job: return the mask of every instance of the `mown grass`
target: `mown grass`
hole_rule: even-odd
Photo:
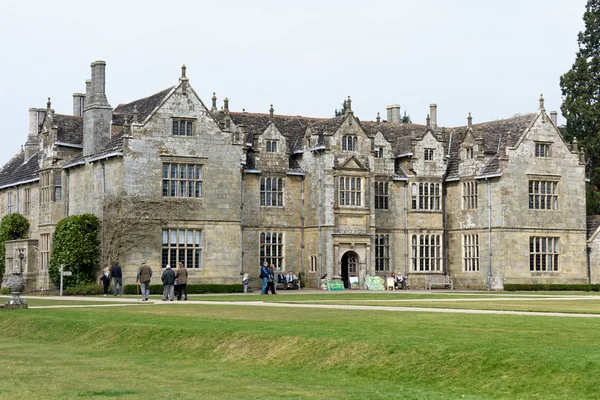
[[[153,398],[212,399],[384,399],[594,399],[600,384],[600,321],[596,319],[528,316],[447,314],[254,307],[235,305],[198,305],[174,303],[162,306],[134,306],[114,308],[13,310],[0,313],[0,351],[5,361],[1,365],[0,398],[25,398],[48,399],[73,398],[100,399],[110,397],[129,399]]]

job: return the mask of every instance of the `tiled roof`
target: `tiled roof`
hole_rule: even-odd
[[[27,160],[24,160],[24,152],[22,150],[0,169],[0,187],[6,187],[20,182],[33,180],[39,177],[39,171],[38,156],[37,152]]]
[[[83,118],[81,117],[59,114],[55,114],[53,118],[53,122],[58,128],[58,141],[61,142],[80,145],[83,143]]]
[[[246,143],[253,143],[255,134],[262,134],[272,121],[275,126],[287,139],[289,151],[293,152],[302,148],[302,138],[308,124],[312,121],[318,121],[321,119],[296,116],[274,115],[272,119],[269,114],[253,113],[246,113],[247,136]],[[243,121],[243,114],[238,112],[231,112],[229,115],[235,124],[239,127]],[[217,113],[216,118],[223,118]]]
[[[507,119],[499,120],[472,125],[473,138],[483,138],[483,150],[485,154],[493,155],[480,173],[484,175],[499,172],[499,150],[505,149],[507,142],[509,132],[510,134],[510,141],[509,146],[514,145],[521,137],[529,126],[538,115],[534,113]],[[468,130],[468,126],[463,126],[450,129],[451,142],[450,145],[450,158],[446,175],[447,178],[458,178],[458,173],[459,155],[460,145],[463,141]]]
[[[407,153],[411,152],[411,139],[421,139],[427,131],[427,127],[422,125],[408,123],[401,123],[381,122],[378,124],[369,120],[368,122],[362,122],[363,126],[368,126],[367,130],[371,130],[374,134],[380,131],[385,138],[392,146],[395,155],[407,154]]]
[[[174,87],[169,87],[169,88],[150,96],[125,104],[120,104],[113,110],[113,125],[123,125],[125,121],[131,123],[133,114],[134,107],[137,107],[138,115],[138,123],[144,121],[157,106],[163,101],[166,96]]]
[[[600,215],[593,215],[591,216],[587,216],[586,226],[587,230],[587,238],[589,239],[596,231],[600,225]]]

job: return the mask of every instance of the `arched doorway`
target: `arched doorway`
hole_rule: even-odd
[[[341,263],[341,276],[344,283],[344,288],[350,288],[349,277],[354,277],[358,276],[358,269],[359,259],[358,254],[353,251],[348,251],[342,256]]]

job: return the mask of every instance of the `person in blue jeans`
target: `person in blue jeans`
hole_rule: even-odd
[[[123,285],[122,282],[122,270],[118,263],[116,263],[112,266],[111,271],[111,275],[113,279],[113,296],[118,296],[116,295],[122,296]]]
[[[261,295],[266,295],[267,293],[267,284],[269,275],[268,266],[268,262],[267,264],[266,260],[260,268],[260,274],[259,276],[262,280],[262,286]]]

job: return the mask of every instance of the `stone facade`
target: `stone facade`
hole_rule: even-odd
[[[537,113],[475,125],[470,114],[465,126],[450,128],[438,126],[436,104],[432,104],[425,125],[400,122],[400,105],[388,106],[389,121],[360,121],[354,114],[349,97],[345,115],[328,119],[276,115],[272,106],[268,114],[231,112],[227,98],[219,111],[215,94],[209,109],[191,87],[184,68],[177,84],[151,96],[112,108],[105,93],[105,62],[92,62],[92,80],[86,82],[86,94],[74,93],[74,116],[54,114],[49,100],[46,109],[30,109],[30,127],[25,149],[0,170],[0,214],[26,211],[31,224],[28,241],[7,243],[7,260],[14,264],[14,252],[25,248],[29,289],[44,289],[52,233],[58,221],[69,215],[94,212],[102,222],[102,264],[120,262],[126,283],[132,283],[142,260],[154,267],[156,284],[162,267],[182,260],[188,267],[191,282],[236,283],[245,271],[254,278],[263,259],[303,276],[306,285],[317,286],[323,276],[357,277],[361,286],[366,276],[400,272],[408,276],[411,287],[423,287],[426,275],[450,275],[458,288],[496,288],[505,283],[586,283],[600,279],[593,260],[598,251],[587,240],[585,208],[585,162],[576,144],[565,143],[553,119],[546,114],[542,98]],[[122,243],[115,253],[115,221],[126,221],[129,233],[137,230],[134,243]],[[130,201],[129,218],[120,220],[115,199]]]

